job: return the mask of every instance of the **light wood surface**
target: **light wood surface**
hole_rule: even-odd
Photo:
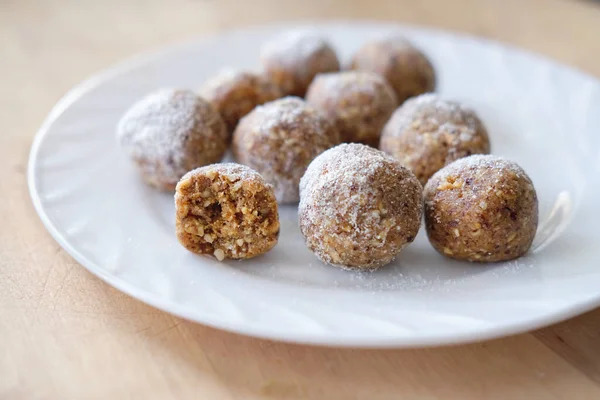
[[[318,348],[277,343],[244,337],[190,323],[151,308],[109,287],[77,264],[47,234],[32,207],[26,187],[25,170],[32,137],[50,108],[69,88],[88,75],[134,53],[184,39],[233,27],[285,19],[318,18],[360,18],[393,20],[457,30],[502,40],[545,54],[600,76],[600,6],[575,1],[389,0],[293,0],[62,1],[0,0],[0,399],[377,399],[600,399],[600,310],[530,334],[464,346],[416,350],[358,350]]]

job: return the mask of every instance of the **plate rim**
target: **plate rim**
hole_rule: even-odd
[[[594,297],[560,308],[537,317],[507,325],[501,328],[495,327],[474,328],[468,333],[423,334],[408,337],[400,336],[381,337],[377,339],[370,337],[342,337],[335,339],[328,335],[306,332],[295,336],[261,328],[255,324],[233,323],[206,315],[199,317],[202,313],[168,299],[159,298],[117,276],[105,272],[99,265],[83,256],[55,226],[44,208],[37,185],[36,163],[41,146],[55,121],[85,94],[114,77],[159,58],[168,52],[198,43],[215,39],[226,35],[237,34],[250,31],[292,29],[296,27],[368,26],[380,29],[402,29],[419,31],[474,41],[481,44],[498,46],[512,52],[516,52],[562,68],[589,79],[599,82],[599,78],[580,69],[553,59],[539,53],[495,40],[455,31],[390,21],[329,19],[307,19],[271,23],[246,25],[231,29],[224,29],[164,45],[125,58],[91,75],[67,91],[53,107],[34,136],[29,154],[27,170],[27,181],[29,192],[34,208],[46,229],[62,248],[82,266],[106,283],[126,294],[153,307],[186,320],[237,334],[289,343],[336,347],[371,348],[417,348],[469,343],[509,336],[533,330],[577,316],[600,306],[600,289]]]

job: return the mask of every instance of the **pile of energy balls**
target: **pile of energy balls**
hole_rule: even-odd
[[[327,41],[314,32],[288,32],[263,45],[260,56],[262,72],[225,70],[209,81],[198,93],[188,90],[160,90],[140,100],[125,113],[118,125],[118,139],[148,184],[163,191],[175,191],[177,239],[187,250],[219,259],[246,259],[265,253],[276,245],[279,233],[278,204],[298,203],[299,224],[308,248],[323,262],[346,269],[373,270],[391,262],[418,234],[423,214],[431,245],[444,256],[466,261],[493,262],[514,259],[529,251],[538,223],[538,200],[531,180],[518,164],[490,154],[490,142],[486,128],[472,109],[434,94],[436,82],[434,67],[423,53],[402,37],[390,36],[368,42],[354,54],[347,68],[342,71],[335,51]],[[237,163],[220,163],[229,147]]]

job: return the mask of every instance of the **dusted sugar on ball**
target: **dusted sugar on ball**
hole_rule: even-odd
[[[208,102],[189,90],[178,90],[164,89],[148,95],[130,108],[118,123],[117,136],[120,143],[137,166],[144,180],[149,184],[162,190],[172,191],[180,178],[192,169],[220,161],[227,149],[228,137],[226,126],[218,112]]]
[[[422,187],[412,172],[383,152],[361,144],[342,144],[323,153],[311,163],[300,184],[301,199],[299,207],[299,224],[308,247],[322,261],[345,269],[372,270],[387,264],[409,243],[414,240],[420,227],[422,211]]]
[[[531,246],[538,225],[538,202],[536,192],[530,178],[516,163],[492,155],[474,155],[456,161],[440,170],[429,180],[424,190],[426,228],[430,242],[438,252],[454,259],[479,262],[493,262],[510,260],[525,254]]]
[[[346,71],[348,72],[320,74],[315,78],[308,90],[306,97],[307,102],[325,113],[334,123],[344,142],[357,142],[377,147],[381,131],[397,106],[396,97],[392,89],[381,76],[370,72]]]
[[[290,203],[299,201],[298,184],[308,165],[320,153],[340,143],[339,133],[325,116],[298,97],[286,97],[258,107],[240,121],[234,133],[232,150],[237,161],[258,171],[267,181],[273,185],[276,198],[280,203]]]
[[[401,105],[407,98],[435,90],[436,80],[434,68],[426,56],[405,39],[395,36],[369,42],[359,49],[352,58],[351,69],[371,71],[381,75],[388,81],[395,91],[398,101]]]
[[[320,73],[339,71],[340,67],[339,61],[334,50],[324,39],[314,32],[298,31],[294,31],[283,34],[262,46],[260,57],[265,74],[282,89],[285,95],[304,96],[308,87],[315,76]]]
[[[221,115],[227,125],[229,134],[232,134],[240,119],[251,111],[257,106],[282,97],[282,93],[278,86],[264,77],[254,73],[234,70],[224,70],[215,77],[207,82],[200,92],[203,97],[210,102]]]
[[[279,221],[277,204],[271,187],[258,173],[247,167],[238,164],[226,163],[206,166],[190,171],[177,184],[175,196],[176,214],[176,232],[179,242],[187,249],[195,253],[211,255],[220,261],[226,258],[235,259],[246,259],[265,253],[276,245],[279,232]]]
[[[425,94],[408,100],[399,108],[395,111],[383,130],[380,143],[380,149],[391,155],[410,168],[424,185],[433,174],[446,165],[460,158],[475,154],[486,154],[490,152],[490,143],[486,129],[474,111],[456,102],[443,100],[434,94]]]

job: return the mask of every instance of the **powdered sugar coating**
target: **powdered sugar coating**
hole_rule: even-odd
[[[461,260],[481,262],[491,262],[511,260],[527,252],[534,238],[538,221],[538,200],[532,181],[521,167],[513,162],[493,155],[473,155],[453,162],[433,175],[424,189],[426,227],[430,241],[436,250],[449,257]]]
[[[298,185],[300,180],[310,162],[319,154],[340,142],[339,134],[332,124],[318,111],[298,97],[286,97],[257,107],[240,121],[234,133],[232,150],[237,161],[258,171],[273,186],[277,200],[283,203],[297,202],[299,198]]]
[[[239,120],[257,106],[276,99],[282,97],[282,93],[279,87],[265,77],[255,73],[228,68],[221,71],[214,77],[206,82],[200,91],[201,95],[212,104],[221,115],[227,125],[230,136],[235,129]]]
[[[131,107],[118,123],[117,136],[120,143],[137,165],[145,181],[158,188],[165,190],[173,190],[178,180],[187,172],[197,167],[219,161],[224,155],[227,145],[227,132],[225,124],[216,110],[206,101],[190,90],[163,89],[148,95]]]
[[[487,132],[483,124],[473,110],[457,102],[445,100],[435,94],[429,93],[409,99],[395,111],[383,130],[380,143],[380,149],[393,156],[411,169],[423,184],[438,170],[444,166],[460,158],[474,154],[487,154],[490,150],[490,144]]]
[[[332,265],[348,269],[373,270],[391,262],[406,245],[414,240],[419,230],[422,212],[421,185],[412,173],[391,157],[380,151],[361,144],[341,144],[321,154],[310,165],[300,183],[299,223],[307,245],[321,260]]]
[[[344,72],[320,74],[313,80],[307,92],[306,99],[308,103],[323,111],[334,123],[344,142],[357,142],[377,147],[381,131],[398,105],[394,91],[382,77],[372,72],[358,71],[346,71]]]
[[[282,89],[283,93],[287,95],[303,96],[314,77],[319,73],[338,71],[340,67],[336,53],[326,40],[313,31],[301,30],[287,32],[264,44],[261,49],[260,58],[265,74]]]
[[[365,43],[353,56],[350,69],[370,71],[382,76],[390,83],[396,94],[398,102],[402,104],[408,98],[424,93],[434,91],[436,84],[436,78],[433,66],[425,55],[402,36],[394,35]]]

